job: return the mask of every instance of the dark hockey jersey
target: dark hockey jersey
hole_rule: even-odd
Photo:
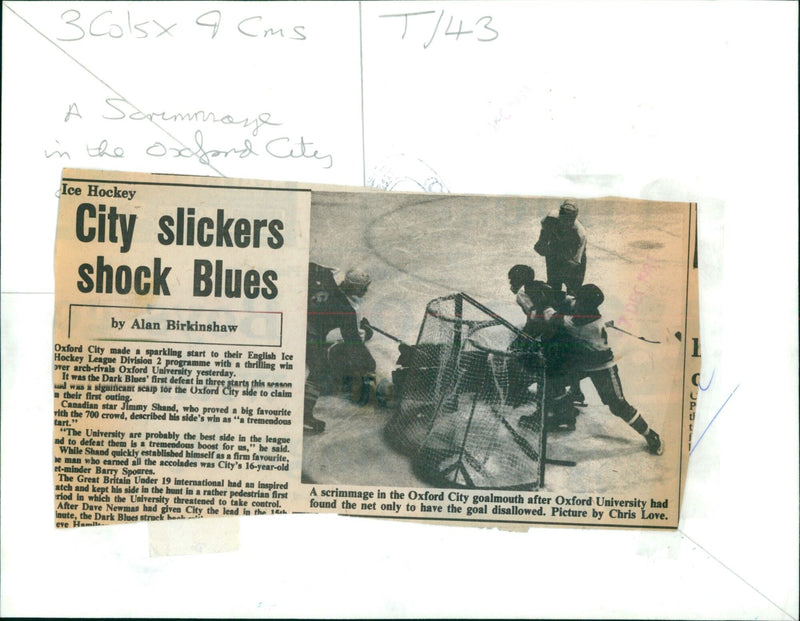
[[[340,329],[342,338],[346,343],[361,342],[356,311],[336,283],[331,269],[314,263],[309,263],[308,292],[308,312],[307,335],[309,341],[324,343],[329,333],[335,329]]]

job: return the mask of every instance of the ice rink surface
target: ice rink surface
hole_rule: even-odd
[[[676,479],[681,438],[681,383],[688,242],[688,204],[646,203],[615,198],[577,201],[588,239],[586,283],[596,283],[606,294],[600,313],[628,331],[661,343],[651,344],[609,329],[609,342],[614,351],[626,398],[666,442],[665,454],[657,458],[647,452],[644,439],[603,405],[588,378],[580,384],[587,399],[574,431],[555,431],[548,434],[547,457],[575,461],[576,467],[547,465],[544,489],[556,492],[636,493],[640,488],[649,492]],[[351,194],[315,192],[312,200],[310,261],[341,269],[338,280],[348,268],[358,266],[370,272],[373,281],[361,309],[373,325],[414,344],[429,300],[458,291],[466,292],[520,328],[526,320],[507,284],[507,270],[517,262],[533,266],[539,279],[546,279],[544,259],[533,251],[543,216],[557,209],[564,197],[542,198],[453,196],[445,194],[357,193]],[[328,423],[325,433],[303,437],[303,475],[305,482],[389,486],[428,486],[414,474],[408,457],[391,449],[382,432],[393,411],[374,405],[358,406],[345,395],[321,396],[314,414]],[[397,344],[377,332],[368,345],[376,360],[378,380],[391,377],[398,354]],[[671,404],[664,401],[669,392],[677,397]]]

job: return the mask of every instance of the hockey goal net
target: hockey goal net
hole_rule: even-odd
[[[443,487],[518,489],[535,489],[543,485],[546,438],[544,423],[545,375],[543,358],[538,344],[510,323],[466,294],[459,293],[435,299],[428,303],[416,345],[402,347],[394,379],[398,408],[386,427],[387,438],[394,446],[410,455],[419,476],[428,482]]]

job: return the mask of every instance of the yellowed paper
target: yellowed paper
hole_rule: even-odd
[[[286,506],[303,432],[295,420],[302,407],[304,321],[297,309],[305,306],[304,276],[307,264],[309,191],[271,188],[252,182],[227,183],[217,179],[66,170],[62,186],[56,255],[56,304],[54,344],[56,524],[60,527],[177,518],[282,513]]]
[[[359,311],[379,332],[366,344],[376,361],[376,409],[354,405],[359,394],[322,396],[313,412],[327,423],[324,433],[304,436],[303,471],[308,510],[479,524],[549,524],[660,528],[676,528],[687,462],[699,361],[694,233],[696,205],[615,199],[575,200],[588,242],[585,284],[596,283],[606,297],[599,309],[616,368],[579,380],[587,404],[574,408],[575,420],[556,418],[558,373],[519,372],[526,360],[512,354],[519,335],[503,324],[524,328],[527,319],[509,288],[508,272],[515,264],[533,266],[537,279],[547,280],[546,260],[533,251],[544,219],[558,213],[566,198],[550,198],[313,192],[311,216],[311,260],[321,265],[368,264],[375,280]],[[656,431],[662,440],[663,455],[653,454],[642,432]],[[394,338],[416,349],[402,361],[403,354]],[[544,434],[537,429],[535,417],[544,410]],[[566,366],[579,366],[568,346]]]
[[[236,180],[65,170],[59,215],[54,353],[56,522],[59,527],[180,518],[261,515],[285,512],[321,512],[515,528],[536,524],[621,527],[676,528],[685,478],[699,369],[695,204],[601,198],[478,196],[393,193]],[[526,274],[523,286],[508,274]]]

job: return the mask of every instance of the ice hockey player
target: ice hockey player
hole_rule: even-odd
[[[533,318],[538,301],[549,298],[551,289],[546,283],[535,279],[535,270],[528,265],[516,264],[508,272],[508,280],[510,289],[516,296],[516,301],[526,317],[526,323],[522,331],[527,336],[518,336],[509,347],[509,351],[532,351],[541,349],[533,340],[540,336],[540,326],[534,322]]]
[[[563,335],[563,327],[545,320],[555,313],[564,314],[572,311],[575,299],[560,290],[556,291],[543,282],[535,279],[535,271],[531,266],[517,264],[508,271],[509,284],[512,292],[516,294],[516,301],[527,317],[523,333],[536,340],[535,344],[528,338],[519,335],[509,348],[511,351],[540,350],[544,356],[551,383],[549,406],[563,412],[550,417],[551,425],[559,426],[563,423],[574,429],[574,414],[571,406],[575,401],[582,402],[584,398],[579,386],[580,378],[571,376],[565,372],[564,365],[565,354],[564,349],[568,336]],[[509,400],[510,405],[518,405],[525,397],[525,387],[516,382],[510,388]],[[527,356],[522,356],[523,366],[532,359]],[[567,384],[572,384],[567,393]]]
[[[533,249],[546,260],[547,282],[554,290],[561,290],[562,284],[566,285],[566,292],[572,296],[583,283],[587,265],[586,248],[587,241],[585,229],[578,220],[578,208],[566,200],[561,205],[558,212],[549,214],[542,219],[539,238]]]
[[[315,417],[312,413],[329,375],[346,381],[356,378],[361,384],[361,396],[358,403],[367,403],[370,385],[374,383],[375,361],[364,343],[372,337],[373,332],[367,320],[359,318],[359,306],[371,283],[370,275],[362,269],[350,269],[340,284],[336,284],[332,269],[313,263],[309,263],[306,363],[308,372],[305,384],[304,417],[304,430],[319,433],[325,429],[325,422]],[[338,327],[342,340],[332,344],[327,341],[328,335]],[[364,332],[363,340],[359,324]]]
[[[557,405],[565,404],[566,382],[561,380],[563,361],[558,346],[558,339],[556,333],[560,326],[543,321],[541,314],[545,308],[552,308],[554,291],[546,283],[536,280],[534,269],[527,265],[517,264],[508,271],[508,280],[511,291],[516,294],[516,301],[526,316],[527,320],[522,332],[509,346],[509,351],[522,353],[509,359],[509,390],[506,402],[515,409],[527,402],[531,396],[529,387],[537,376],[537,364],[544,364],[548,378],[547,401],[544,408],[548,411],[548,427],[552,428],[556,420],[561,421],[561,417],[553,414],[554,396],[557,392],[560,397]],[[519,423],[523,425],[534,424],[535,416],[522,416]],[[571,421],[574,429],[574,416]]]
[[[534,306],[532,298],[540,294],[547,295],[550,288],[546,283],[536,280],[535,275],[535,271],[531,266],[520,264],[516,264],[508,272],[508,278],[510,289],[516,296],[516,302],[528,317],[530,313]]]
[[[609,346],[604,322],[600,314],[599,307],[604,302],[604,295],[600,288],[593,284],[585,284],[576,291],[574,313],[567,315],[552,314],[548,320],[562,324],[571,341],[567,364],[582,377],[589,377],[603,402],[611,411],[644,437],[650,452],[656,455],[663,455],[664,445],[658,434],[650,428],[646,421],[624,397],[618,368],[614,361],[614,354]]]

